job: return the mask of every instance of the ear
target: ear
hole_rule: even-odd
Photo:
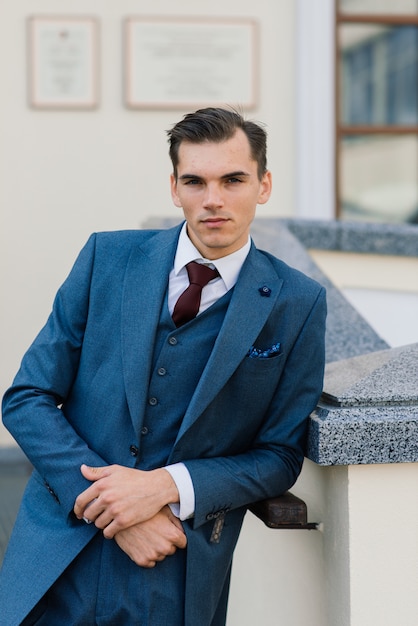
[[[266,203],[269,199],[271,194],[272,188],[272,176],[270,171],[266,171],[260,183],[260,191],[258,199],[258,204],[262,204]]]
[[[182,204],[178,195],[177,190],[177,181],[173,173],[170,176],[170,182],[171,194],[173,202],[176,207],[181,208]]]

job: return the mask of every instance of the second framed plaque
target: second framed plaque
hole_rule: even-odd
[[[255,108],[257,101],[258,49],[258,24],[253,20],[225,19],[129,17],[125,22],[125,104],[131,108],[170,108],[180,109],[192,107],[228,104],[247,109]]]

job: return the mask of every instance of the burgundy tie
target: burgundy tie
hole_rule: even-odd
[[[199,310],[202,288],[219,275],[217,269],[212,269],[205,265],[192,261],[186,265],[190,283],[184,292],[180,296],[175,305],[172,316],[173,320],[177,327],[181,326],[195,317]]]

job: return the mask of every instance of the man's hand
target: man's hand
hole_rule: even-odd
[[[78,519],[84,518],[95,523],[96,527],[102,529],[105,538],[113,538],[117,533],[154,517],[166,504],[179,502],[179,496],[176,485],[171,476],[164,468],[148,471],[133,469],[117,465],[101,467],[89,467],[82,464],[81,469],[83,476],[94,483],[77,497],[74,508],[74,512]]]
[[[165,506],[162,510],[149,520],[135,525],[125,530],[120,531],[115,535],[114,539],[122,550],[139,566],[147,568],[151,568],[155,566],[158,561],[162,561],[168,556],[174,554],[177,548],[184,549],[188,543],[181,523],[179,519],[173,515],[169,507]]]

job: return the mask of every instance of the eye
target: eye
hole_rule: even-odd
[[[239,183],[243,182],[242,180],[236,177],[231,177],[226,180],[227,183],[236,184],[234,183]]]
[[[199,179],[188,179],[184,181],[185,186],[186,185],[197,185],[201,184],[201,180]]]

